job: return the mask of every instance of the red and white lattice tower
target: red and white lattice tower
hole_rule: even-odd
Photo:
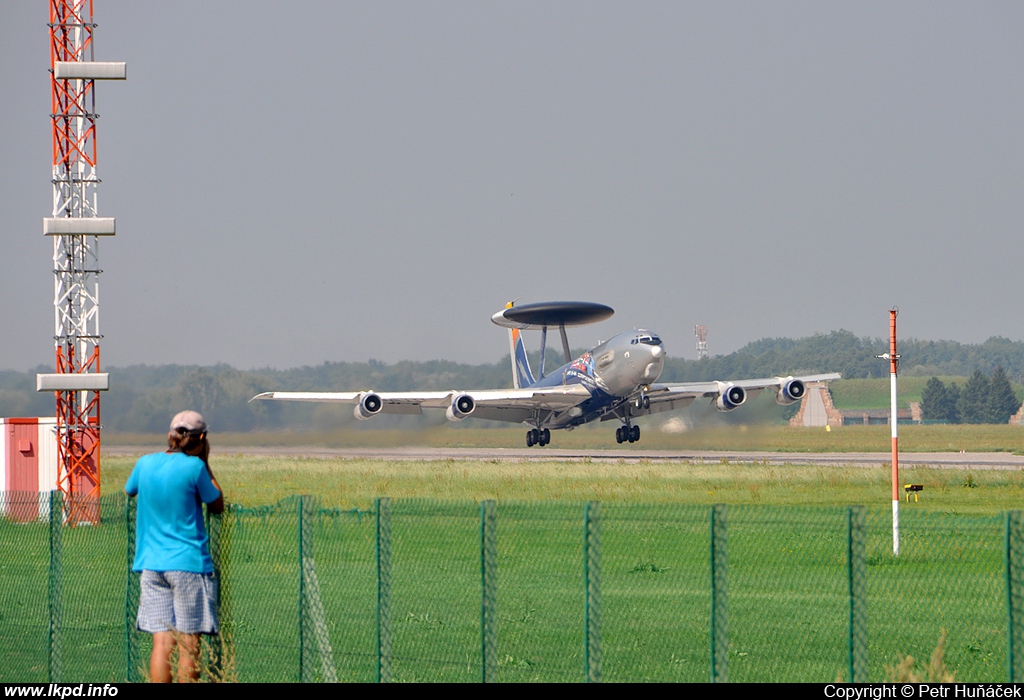
[[[705,359],[708,357],[707,334],[707,328],[704,324],[695,325],[695,335],[697,339],[697,351],[698,359]]]
[[[100,486],[100,392],[108,388],[108,376],[100,372],[100,343],[98,277],[101,272],[98,259],[98,237],[115,235],[115,219],[98,217],[97,206],[96,139],[95,80],[126,78],[125,64],[93,62],[93,0],[50,0],[50,22],[53,148],[52,172],[53,194],[52,216],[43,219],[43,233],[53,238],[56,373],[37,375],[37,390],[56,392],[58,478],[56,486],[65,495],[65,519],[71,524],[98,523]]]

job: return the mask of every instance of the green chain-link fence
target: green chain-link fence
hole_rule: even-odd
[[[209,523],[221,595],[222,635],[214,641],[212,666],[228,678],[250,681],[500,681],[881,681],[908,655],[926,664],[945,630],[945,666],[961,681],[1020,681],[1024,674],[1024,515],[986,516],[908,510],[901,514],[901,555],[893,557],[889,509],[726,506],[462,502],[378,499],[371,510],[324,509],[310,496],[260,508],[233,507]],[[129,572],[134,540],[134,503],[120,494],[102,497],[99,525],[62,527],[60,498],[6,492],[0,499],[0,648],[0,680],[15,682],[144,680],[150,647],[150,637],[134,630],[139,578]]]

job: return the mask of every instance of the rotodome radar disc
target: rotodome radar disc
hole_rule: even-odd
[[[614,310],[608,306],[592,302],[566,301],[554,301],[521,305],[505,309],[492,316],[492,321],[498,325],[512,328],[527,329],[539,329],[544,327],[577,326],[594,323],[605,320],[614,314]]]

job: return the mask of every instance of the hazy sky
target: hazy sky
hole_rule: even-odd
[[[95,0],[95,60],[127,61],[128,81],[97,84],[100,215],[117,217],[118,236],[101,244],[101,320],[103,365],[186,363],[283,368],[332,361],[432,359],[493,363],[507,353],[506,332],[488,320],[506,301],[589,300],[615,307],[613,319],[570,333],[575,348],[639,325],[660,332],[670,355],[695,358],[694,324],[707,324],[711,354],[727,353],[762,337],[799,337],[841,329],[876,338],[888,335],[888,308],[898,304],[900,336],[978,343],[994,335],[1022,340],[1024,175],[1024,4],[1017,2],[420,2]],[[48,5],[44,0],[11,0],[0,3],[0,203],[4,247],[0,251],[0,368],[24,370],[53,361],[52,245],[40,230],[52,207]]]

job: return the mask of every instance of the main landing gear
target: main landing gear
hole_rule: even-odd
[[[526,434],[526,443],[528,448],[536,445],[541,446],[546,446],[550,441],[550,430],[546,428],[542,429],[533,428],[535,429],[528,430]]]
[[[619,444],[626,442],[633,443],[639,441],[640,437],[640,427],[637,425],[631,425],[627,424],[619,427],[616,431],[616,440]]]
[[[625,410],[619,415],[624,424],[616,430],[616,441],[620,444],[627,441],[630,443],[638,442],[640,438],[640,427],[637,425],[632,425],[630,419],[631,410]],[[633,399],[633,405],[639,412],[649,411],[650,407],[650,399],[644,392]]]

